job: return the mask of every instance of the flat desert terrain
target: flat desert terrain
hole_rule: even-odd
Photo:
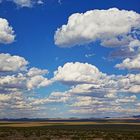
[[[75,122],[77,121],[72,122],[60,121],[62,122],[37,121],[32,122],[14,121],[1,121],[0,124],[0,140],[140,140],[140,123],[136,121],[129,121],[131,122],[123,121],[114,121],[110,120],[108,121],[101,121],[81,122]]]

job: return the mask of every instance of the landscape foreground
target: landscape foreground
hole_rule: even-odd
[[[0,124],[0,140],[140,140],[140,124],[139,120],[106,120],[99,120],[95,121],[32,121],[24,121],[26,122],[20,121],[1,121]]]

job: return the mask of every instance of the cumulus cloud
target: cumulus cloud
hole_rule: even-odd
[[[14,90],[21,90],[19,91],[26,90],[31,90],[35,88],[38,88],[46,86],[50,84],[52,82],[45,77],[45,76],[48,72],[48,70],[43,70],[34,67],[29,69],[28,66],[28,62],[25,58],[18,56],[13,56],[9,54],[0,54],[0,91],[5,92],[10,92]]]
[[[35,76],[31,77],[28,81],[27,79],[27,88],[30,90],[36,88],[34,87],[40,88],[38,87],[43,87],[48,86],[51,82],[51,81],[44,77],[40,75]]]
[[[88,96],[80,96],[78,97],[77,98],[77,102],[73,103],[72,106],[75,107],[88,107],[94,105],[99,105],[104,103],[97,98],[95,98]]]
[[[121,10],[120,10],[116,8],[110,8],[112,9],[104,10],[94,10],[88,11],[85,13],[76,13],[70,16],[67,24],[62,26],[62,27],[57,29],[54,39],[55,39],[55,44],[60,46],[61,47],[69,47],[77,45],[81,45],[86,44],[100,40],[102,44],[108,44],[113,47],[114,43],[114,41],[116,45],[121,42],[125,43],[125,41],[120,41],[128,36],[126,35],[130,33],[131,33],[132,29],[139,28],[140,16],[139,14],[133,11]],[[110,38],[114,38],[111,41]]]
[[[0,94],[0,110],[2,113],[0,114],[0,118],[10,117],[13,118],[22,118],[23,116],[26,117],[33,117],[38,114],[36,113],[40,110],[42,110],[42,108],[43,107],[39,106],[32,105],[32,103],[29,98],[30,97],[26,97],[22,92],[18,92],[14,93],[14,92],[10,94]]]
[[[14,72],[19,71],[26,70],[26,67],[28,63],[28,61],[27,61],[22,57],[18,56],[14,55],[16,56],[11,56],[10,54],[6,54],[2,53],[1,55],[0,53],[0,72]]]
[[[57,104],[62,104],[68,107],[69,113],[73,113],[84,114],[88,113],[98,115],[96,114],[104,115],[104,113],[112,114],[110,113],[130,114],[138,112],[139,106],[137,105],[139,101],[136,95],[132,95],[140,92],[140,74],[128,74],[124,76],[122,75],[108,75],[102,72],[93,65],[86,63],[82,63],[78,62],[72,63],[66,63],[64,66],[58,67],[57,71],[54,72],[54,77],[51,79],[47,79],[44,75],[48,73],[48,70],[43,70],[34,67],[29,69],[27,66],[25,71],[15,71],[12,73],[6,73],[0,76],[0,109],[3,113],[6,110],[14,110],[14,113],[20,112],[22,115],[31,117],[32,116],[41,110],[45,109],[48,104],[52,105],[58,109]],[[63,92],[54,92],[50,93],[47,97],[41,98],[31,97],[27,97],[31,95],[29,94],[25,96],[25,93],[32,92],[32,90],[42,87],[47,86],[56,81],[69,86],[71,88]],[[133,107],[137,106],[134,111],[130,108],[126,108],[126,104]]]
[[[109,75],[102,72],[93,65],[86,63],[74,62],[76,63],[66,63],[63,67],[59,67],[57,71],[55,71],[53,80],[61,82],[62,84],[69,85],[70,87],[71,88],[63,93],[59,94],[59,98],[67,95],[66,105],[67,103],[69,106],[69,112],[73,114],[89,114],[97,116],[97,115],[104,116],[107,114],[110,116],[114,115],[130,115],[139,113],[139,109],[140,109],[138,105],[139,100],[136,94],[140,94],[140,74],[138,73],[134,74],[120,75]],[[57,95],[54,94],[56,97]]]
[[[0,111],[4,114],[0,114],[0,118],[9,116],[12,117],[21,117],[25,116],[30,117],[34,117],[34,116],[39,110],[43,109],[40,102],[39,106],[36,105],[32,103],[33,101],[28,98],[28,96],[32,96],[33,90],[35,90],[42,87],[46,87],[51,84],[51,79],[50,81],[47,77],[46,79],[46,74],[48,74],[48,70],[44,69],[45,70],[34,67],[29,68],[28,64],[30,63],[24,58],[20,56],[13,55],[7,54],[2,53],[1,55],[0,53]]]
[[[12,43],[14,41],[15,37],[13,28],[11,27],[6,19],[2,18],[0,18],[0,43],[7,44]]]
[[[41,98],[32,98],[28,99],[30,100],[32,105],[42,105],[52,103],[50,104],[55,103],[65,103],[70,100],[71,96],[72,95],[65,93],[67,92],[54,92],[50,93],[49,97]]]
[[[77,94],[84,93],[84,94],[91,93],[115,93],[113,92],[122,93],[139,93],[140,91],[138,87],[136,89],[136,85],[140,85],[140,74],[129,74],[122,76],[124,75],[109,75],[98,70],[98,68],[96,68],[96,66],[86,63],[74,62],[76,63],[67,63],[62,67],[58,67],[58,69],[59,70],[55,71],[53,80],[56,81],[58,81],[64,84],[69,85],[74,85],[70,92],[77,93]]]
[[[0,94],[0,102],[5,101],[9,101],[10,100],[10,96],[5,94]]]
[[[54,80],[57,81],[58,81],[70,84],[77,83],[93,83],[98,79],[101,77],[102,77],[106,76],[100,72],[96,67],[90,64],[87,63],[83,64],[85,63],[75,62],[77,63],[67,63],[62,67],[58,67],[58,70],[54,72]]]
[[[122,63],[118,64],[117,63],[115,67],[121,69],[135,70],[140,70],[140,55],[135,56],[137,57],[132,58],[128,58],[124,59]]]
[[[140,46],[139,34],[140,27],[139,22],[140,24],[140,14],[133,11],[124,10],[120,10],[116,8],[110,8],[112,9],[102,10],[97,10],[97,9],[85,12],[86,13],[77,13],[73,14],[70,16],[66,25],[62,25],[62,27],[58,28],[54,35],[55,44],[61,47],[72,47],[78,45],[82,45],[87,44],[98,41],[98,43],[99,41],[101,46],[114,48],[114,51],[110,53],[109,57],[114,58],[119,58],[124,59],[120,64],[116,64],[115,68],[124,69],[135,70],[139,70],[139,66]],[[85,56],[88,57],[88,55]]]
[[[134,113],[139,113],[138,101],[136,96],[135,95],[129,96],[118,96],[117,94],[116,98],[110,98],[112,99],[106,98],[102,98],[87,96],[81,96],[75,97],[75,102],[71,103],[72,108],[69,111],[73,114],[85,114],[83,115],[89,114],[93,116],[94,117],[100,116],[101,117],[105,117],[106,115],[111,116],[116,116],[132,115]]]
[[[28,73],[26,74],[30,77],[38,75],[43,75],[48,74],[48,70],[43,70],[33,67],[34,68],[29,69]]]
[[[132,39],[132,38],[128,41],[129,40],[125,41],[128,42],[123,44],[120,43],[118,47],[117,45],[117,49],[116,49],[112,52],[110,53],[109,57],[112,58],[119,58],[123,59],[127,58],[131,58],[135,57],[140,54],[140,41],[137,39]]]
[[[14,110],[13,116],[18,113],[22,116],[27,116],[31,117],[35,114],[39,113],[39,110],[46,109],[46,104],[53,104],[57,108],[56,104],[64,104],[68,109],[69,113],[91,114],[94,115],[100,114],[102,116],[106,114],[111,115],[116,113],[120,115],[136,113],[139,113],[140,108],[138,104],[139,100],[137,96],[140,92],[140,73],[135,73],[123,75],[110,75],[101,71],[94,65],[86,63],[74,62],[76,63],[70,62],[58,67],[58,69],[54,72],[54,76],[50,79],[47,78],[48,70],[44,69],[44,70],[34,67],[29,68],[27,59],[20,56],[5,54],[0,54],[0,108],[1,112],[11,113]],[[123,61],[115,66],[120,69],[139,70],[140,68],[139,64],[140,58],[140,42],[137,36],[137,30],[139,27],[140,15],[133,11],[121,10],[115,8],[105,10],[92,10],[81,14],[77,13],[70,16],[67,25],[64,25],[56,31],[55,38],[55,44],[64,47],[69,47],[77,45],[81,45],[97,41],[100,41],[102,46],[109,47],[118,48],[118,50],[111,54],[119,58],[123,53]],[[58,92],[60,91],[50,93],[47,97],[41,98],[32,97],[24,93],[31,93],[38,88],[45,87],[56,82],[69,86],[69,89],[63,92]],[[32,5],[42,3],[41,1],[18,1],[14,0],[14,2],[22,7],[31,7]],[[7,22],[7,28],[5,32],[14,35],[12,28]],[[8,43],[3,39],[0,43]],[[88,57],[92,56],[92,53],[85,56]],[[8,28],[12,32],[7,32]]]

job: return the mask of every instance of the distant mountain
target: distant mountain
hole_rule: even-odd
[[[12,118],[6,118],[0,119],[0,121],[24,121],[22,122],[26,121],[24,122],[29,121],[29,122],[32,121],[42,121],[57,122],[64,122],[62,121],[71,122],[75,122],[80,121],[78,122],[84,121],[88,122],[93,121],[97,121],[106,120],[103,118],[78,118],[72,117],[70,118],[20,118],[16,119]]]
[[[12,118],[2,118],[4,119],[0,119],[0,121],[46,121],[50,119],[47,118],[20,118],[16,119]]]
[[[140,115],[133,115],[135,116],[131,116],[134,118],[140,118]]]
[[[78,122],[84,121],[88,121],[86,122],[91,121],[100,121],[115,120],[135,120],[139,121],[140,119],[140,115],[135,115],[131,116],[117,117],[113,118],[115,117],[111,118],[113,117],[96,118],[77,118],[73,117],[69,118],[15,118],[17,119],[13,118],[6,118],[0,119],[0,121],[26,121],[24,122],[29,121],[45,121],[54,122],[52,121],[57,122],[62,122],[64,121],[73,122],[77,121],[75,122],[80,121]]]

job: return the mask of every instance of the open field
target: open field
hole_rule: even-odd
[[[0,122],[0,140],[140,140],[140,123],[138,122],[133,121],[128,123],[127,121],[104,121],[80,122],[50,122],[46,121],[34,122],[14,122],[2,121],[4,122]]]

